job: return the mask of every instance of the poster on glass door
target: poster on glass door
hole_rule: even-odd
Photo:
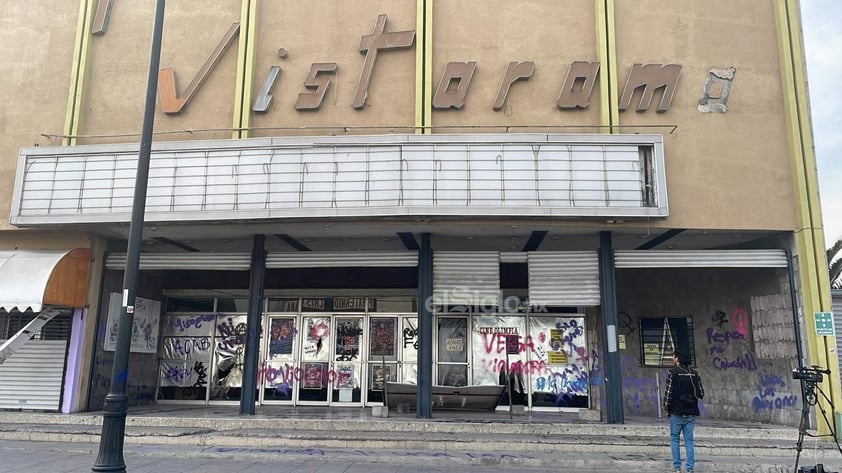
[[[304,360],[309,361],[328,361],[330,349],[329,341],[330,335],[330,317],[304,317],[304,326],[305,334],[303,342],[303,352]]]
[[[530,339],[533,346],[532,356],[533,358],[531,380],[534,406],[573,407],[588,407],[589,383],[589,359],[586,342],[585,317],[530,317]]]
[[[519,315],[511,316],[485,315],[473,317],[472,324],[473,384],[486,385],[492,385],[505,384],[507,376],[515,378],[518,385],[524,385],[523,380],[529,368],[526,364],[525,352],[528,346],[525,334],[525,317]],[[514,353],[507,353],[510,347]]]

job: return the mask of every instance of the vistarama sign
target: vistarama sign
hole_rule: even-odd
[[[656,112],[669,111],[683,67],[677,64],[633,64],[629,70],[619,100],[619,111],[625,111],[631,107],[636,92],[640,90],[636,112],[648,111],[656,92],[661,92]],[[412,30],[387,32],[387,14],[380,14],[376,19],[372,33],[361,37],[358,50],[364,55],[361,70],[350,105],[357,110],[365,109],[370,83],[380,54],[411,48],[415,43],[416,32]],[[233,42],[239,36],[240,24],[234,22],[217,43],[196,75],[181,94],[178,89],[175,70],[171,68],[160,69],[158,91],[160,104],[164,113],[176,115],[185,109]],[[454,61],[447,64],[437,84],[432,100],[432,108],[439,110],[460,109],[464,107],[477,63],[473,61]],[[556,105],[559,110],[585,109],[589,107],[593,88],[600,70],[600,62],[574,61],[569,66],[561,86]],[[303,84],[304,90],[298,96],[293,108],[299,111],[319,110],[333,82],[339,66],[334,62],[312,63]],[[735,70],[732,66],[726,69],[711,69],[706,77],[698,107],[701,112],[725,112]],[[507,101],[509,92],[517,83],[529,81],[535,70],[535,63],[531,61],[509,62],[503,75],[491,108],[495,111],[503,110]],[[256,113],[267,113],[273,100],[272,92],[279,78],[281,67],[273,64],[268,70],[251,108]],[[111,1],[101,2],[94,19],[93,35],[105,34]],[[277,56],[282,59],[287,57],[286,50],[280,49]]]

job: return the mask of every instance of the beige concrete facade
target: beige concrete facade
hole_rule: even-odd
[[[620,88],[611,95],[613,108],[632,64],[679,64],[683,68],[670,110],[656,113],[658,94],[647,112],[621,111],[619,132],[664,133],[670,218],[646,222],[651,227],[702,229],[794,230],[792,170],[787,151],[773,1],[753,0],[734,5],[723,1],[720,8],[689,2],[616,2],[616,71]],[[417,69],[414,47],[380,52],[374,67],[365,107],[358,110],[351,106],[365,55],[359,52],[360,38],[371,33],[378,14],[388,14],[385,32],[415,31],[417,10],[412,3],[395,1],[363,2],[355,8],[335,9],[330,2],[295,3],[278,0],[258,2],[253,77],[246,78],[255,96],[271,66],[282,67],[268,112],[251,114],[251,136],[373,134],[413,131]],[[599,113],[602,99],[595,86],[588,110],[561,110],[555,105],[571,62],[598,60],[595,8],[591,3],[578,1],[507,3],[508,2],[436,2],[432,22],[432,91],[436,88],[447,63],[476,61],[477,66],[463,109],[433,110],[432,132],[601,132]],[[22,56],[6,62],[3,88],[22,101],[6,102],[2,119],[7,132],[2,135],[4,196],[0,201],[8,209],[18,147],[56,143],[63,125],[67,86],[71,68],[75,8],[42,2],[19,13],[37,27],[4,29],[4,42]],[[91,36],[79,123],[79,143],[130,143],[138,140],[146,78],[151,18],[150,7],[133,2],[115,3],[105,35]],[[177,114],[156,113],[156,140],[230,138],[236,100],[237,48],[245,33],[242,28],[188,104]],[[198,9],[179,1],[167,6],[161,66],[175,70],[178,93],[182,93],[228,28],[240,21],[240,3],[233,0]],[[336,62],[337,70],[321,108],[313,111],[297,111],[294,105],[312,63]],[[710,68],[736,68],[727,113],[702,113],[696,108]],[[510,61],[536,63],[533,77],[513,84],[503,111],[491,108]],[[605,80],[606,65],[602,65],[597,81]],[[286,49],[286,58],[278,58],[279,49]]]
[[[74,2],[46,0],[42,1],[13,3],[6,6],[0,18],[0,42],[3,46],[3,58],[0,62],[0,85],[4,98],[0,106],[0,192],[0,229],[7,230],[13,228],[8,225],[19,147],[26,146],[60,144],[61,140],[44,137],[41,133],[53,133],[60,134],[63,127],[73,55],[73,47],[78,9]]]
[[[597,62],[598,57],[595,13],[593,3],[573,0],[552,2],[514,2],[498,1],[440,2],[435,4],[433,22],[433,91],[437,86],[447,63],[475,61],[477,66],[463,110],[433,110],[433,126],[437,132],[473,133],[509,131],[515,132],[600,133],[599,118],[600,97],[595,87],[588,110],[560,111],[556,104],[570,64],[575,61]],[[517,82],[511,87],[504,110],[494,111],[492,106],[509,63],[531,61],[535,63],[535,73],[527,80]]]
[[[89,69],[84,108],[79,134],[83,136],[79,143],[121,143],[138,141],[142,119],[148,69],[153,9],[145,2],[119,2],[114,4],[106,33],[90,38],[91,48],[88,58]],[[240,2],[233,0],[214,2],[198,8],[192,3],[174,2],[167,6],[160,67],[174,69],[179,97],[183,93],[199,70],[206,58],[233,23],[239,22]],[[159,111],[155,120],[156,140],[229,138],[234,105],[237,50],[237,37],[221,57],[220,62],[176,119]],[[182,130],[191,130],[191,133],[174,133]]]
[[[618,74],[621,86],[632,63],[674,63],[682,65],[681,79],[670,111],[660,114],[650,112],[638,113],[631,110],[619,114],[623,132],[640,131],[635,125],[676,125],[675,134],[665,134],[671,215],[666,223],[671,227],[770,228],[792,230],[796,227],[791,182],[793,178],[788,153],[776,32],[774,24],[774,1],[752,0],[744,2],[704,2],[616,1]],[[735,67],[736,73],[726,113],[699,113],[697,106],[709,69]]]
[[[175,99],[185,95],[192,80],[203,78],[180,112],[164,113],[164,96],[171,92],[159,86],[154,141],[227,140],[240,131],[252,138],[343,135],[555,133],[598,136],[609,133],[662,135],[670,216],[663,218],[606,219],[603,214],[569,218],[453,215],[414,220],[400,214],[380,218],[318,217],[289,220],[195,222],[191,225],[170,225],[182,240],[208,238],[216,226],[230,231],[216,243],[255,233],[271,234],[287,223],[346,252],[347,239],[369,239],[355,249],[405,250],[395,232],[454,232],[438,239],[451,250],[476,250],[475,234],[504,241],[503,251],[521,251],[531,229],[557,232],[558,247],[568,243],[595,249],[599,231],[626,232],[622,250],[629,250],[667,230],[696,231],[693,249],[741,248],[743,231],[769,238],[760,245],[786,247],[794,233],[817,230],[798,220],[804,199],[798,184],[816,172],[808,168],[800,175],[792,147],[811,148],[788,121],[787,96],[805,93],[790,83],[780,39],[792,37],[776,22],[789,0],[679,0],[531,0],[513,3],[500,0],[352,0],[340,3],[328,0],[225,0],[211,3],[168,2],[160,67],[175,71]],[[90,18],[107,2],[36,0],[6,7],[0,15],[0,40],[7,52],[0,60],[0,88],[7,97],[0,106],[0,194],[0,250],[94,247],[87,303],[95,322],[85,326],[85,341],[96,339],[96,316],[102,317],[105,296],[99,286],[104,274],[117,278],[101,261],[128,233],[124,224],[15,229],[9,222],[20,148],[63,144],[98,145],[138,142],[143,114],[152,20],[152,2],[114,1],[104,33],[91,35]],[[656,93],[647,111],[636,111],[641,92],[634,93],[628,110],[617,112],[627,78],[637,64],[677,65],[682,68],[669,109],[656,112],[662,93]],[[383,35],[414,31],[412,46],[380,51],[373,65],[364,106],[353,106],[368,55],[363,50],[381,14],[387,17]],[[571,64],[603,59],[586,109],[562,109],[557,104]],[[430,107],[448,63],[477,63],[461,109]],[[299,95],[313,91],[303,85],[315,63],[336,63],[336,72],[318,76],[331,84],[317,110],[297,110]],[[712,70],[735,69],[733,81],[718,82],[707,93],[714,100],[730,90],[724,113],[701,111],[699,104]],[[513,84],[500,111],[492,107],[510,63],[534,62],[534,74]],[[268,109],[257,113],[251,109],[273,66],[281,67]],[[82,390],[89,389],[93,348],[89,342],[83,351]],[[239,109],[247,110],[247,129],[237,129]],[[707,239],[707,232],[729,234],[727,243]],[[798,255],[804,268],[816,266],[816,257]],[[746,305],[737,288],[725,299]],[[213,50],[224,47],[213,66],[206,65]],[[599,89],[614,74],[617,86]],[[330,234],[330,226],[342,227],[345,234]],[[786,361],[774,366],[786,373]],[[614,113],[619,122],[605,122]],[[763,282],[774,287],[778,279]]]
[[[281,72],[273,91],[273,103],[267,112],[252,115],[252,125],[255,129],[251,136],[260,137],[290,135],[324,135],[329,133],[376,134],[399,132],[412,132],[415,104],[415,60],[414,47],[382,52],[378,55],[371,78],[365,107],[357,111],[352,104],[365,57],[359,50],[361,37],[371,33],[379,14],[388,14],[384,32],[415,31],[415,3],[396,0],[354,1],[339,9],[329,0],[302,3],[288,0],[271,0],[258,3],[255,63],[255,76],[251,82],[255,93],[260,88],[271,66],[281,66]],[[313,63],[332,63],[337,64],[336,75],[325,75],[333,81],[319,110],[298,112],[294,106],[300,93],[306,92],[303,85]],[[278,58],[279,49],[287,50],[287,58]]]

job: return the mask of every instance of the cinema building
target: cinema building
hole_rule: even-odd
[[[803,398],[790,372],[801,363],[831,368],[825,391],[841,406],[833,329],[823,325],[830,308],[797,0],[687,1],[646,0],[414,1],[295,2],[286,0],[222,0],[199,10],[190,2],[169,2],[166,12],[128,384],[131,405],[237,403],[253,390],[258,405],[378,407],[403,388],[422,417],[472,405],[460,392],[491,396],[489,408],[508,409],[508,394],[492,388],[510,381],[512,403],[533,411],[583,411],[615,423],[627,416],[657,416],[666,371],[674,348],[687,348],[706,383],[703,417],[798,425]],[[110,387],[154,13],[150,2],[33,0],[3,8],[3,64],[0,127],[0,202],[10,217],[0,227],[0,338],[8,338],[2,352],[0,409],[99,411]],[[254,371],[243,368],[249,354],[258,353]]]

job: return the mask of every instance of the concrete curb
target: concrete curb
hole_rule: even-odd
[[[165,426],[169,427],[207,429],[216,431],[231,430],[266,429],[348,431],[455,433],[539,434],[550,435],[571,434],[569,435],[665,437],[668,425],[649,425],[581,423],[574,424],[541,422],[532,423],[432,421],[410,418],[393,418],[389,421],[369,420],[309,419],[274,417],[222,418],[147,416],[128,416],[126,426],[148,427]],[[796,441],[798,434],[797,428],[762,428],[740,427],[731,428],[698,426],[695,432],[697,438],[726,439],[775,439]],[[27,413],[0,413],[0,424],[101,425],[102,415],[66,415]]]
[[[548,471],[556,471],[562,463],[566,471],[663,471],[668,467],[667,454],[660,453],[656,456],[639,453],[621,454],[592,454],[579,452],[561,457],[557,455],[490,453],[480,453],[400,450],[390,449],[374,450],[366,449],[346,450],[306,447],[300,448],[210,447],[197,450],[171,450],[152,447],[131,447],[127,453],[152,457],[184,457],[202,459],[258,460],[271,461],[280,459],[303,462],[329,458],[333,461],[345,461],[357,463],[388,464],[401,464],[412,461],[436,467],[452,467],[461,465],[486,466],[494,468],[519,467],[541,468]],[[754,457],[746,458],[733,458],[705,455],[697,461],[697,470],[710,472],[763,473],[790,473],[794,464],[794,456],[771,458]]]
[[[177,430],[167,433],[132,432],[130,428],[126,434],[125,443],[133,445],[176,445],[197,447],[270,448],[391,449],[455,452],[485,452],[489,451],[510,452],[514,454],[565,454],[572,453],[669,455],[665,436],[656,439],[621,436],[552,438],[543,439],[533,436],[505,439],[479,435],[472,435],[456,437],[422,434],[417,438],[390,438],[388,434],[356,437],[328,431],[292,432],[281,431],[273,435],[250,432],[218,432],[198,430]],[[742,458],[765,457],[795,457],[795,443],[789,444],[780,443],[765,445],[761,443],[735,445],[698,441],[696,448],[699,456],[715,455]],[[0,431],[0,439],[22,441],[89,443],[98,443],[100,438],[97,425],[65,432],[33,430]],[[835,445],[824,444],[819,448],[809,448],[810,453],[820,458],[835,458],[838,454]]]

